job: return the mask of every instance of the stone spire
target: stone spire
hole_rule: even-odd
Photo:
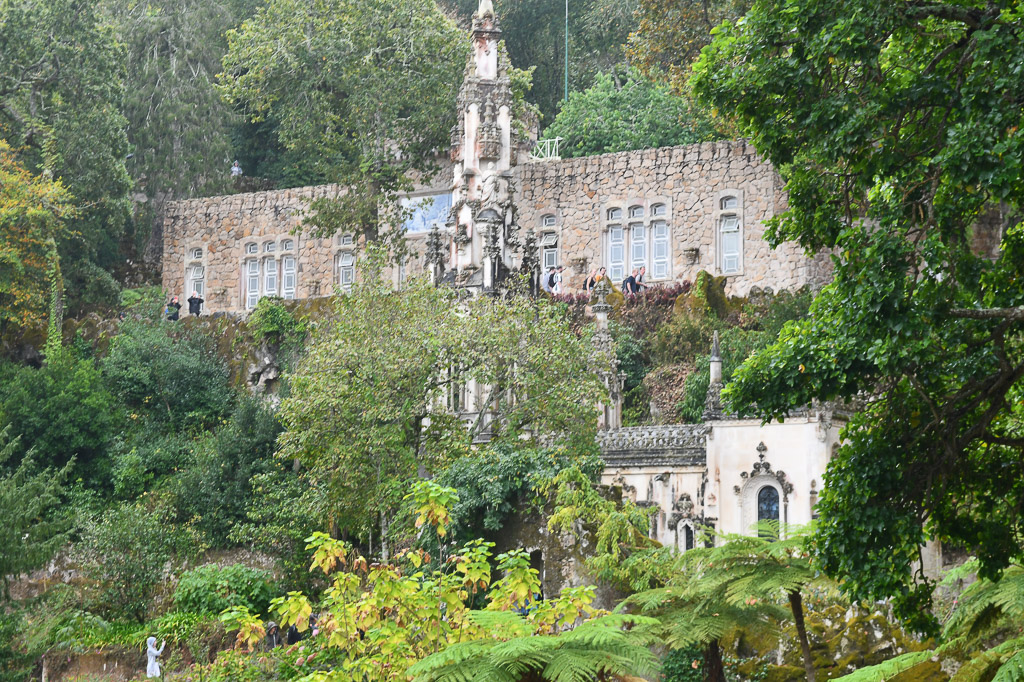
[[[594,360],[598,374],[609,392],[609,405],[600,405],[599,428],[603,430],[616,430],[622,427],[622,405],[624,376],[618,372],[619,364],[615,351],[614,343],[608,327],[608,315],[613,309],[606,299],[613,291],[609,278],[605,277],[598,281],[593,289],[592,308],[595,315]]]
[[[714,331],[710,360],[709,385],[706,396],[703,417],[703,421],[711,421],[720,420],[723,415],[723,407],[721,401],[721,392],[723,387],[722,374],[722,361],[719,344],[718,332]]]
[[[453,162],[452,208],[447,226],[449,256],[447,260],[455,271],[455,281],[458,286],[477,291],[495,291],[514,264],[512,249],[518,241],[515,233],[512,180],[517,138],[512,119],[512,94],[505,61],[500,44],[501,32],[491,0],[481,0],[471,22],[473,47],[457,102],[457,123],[452,132],[451,158]]]
[[[722,359],[720,354],[718,330],[713,332],[713,341],[710,359],[710,383],[722,383]]]

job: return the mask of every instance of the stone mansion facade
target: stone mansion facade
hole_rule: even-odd
[[[523,266],[525,243],[535,242],[540,269],[563,264],[568,291],[578,290],[589,271],[603,266],[617,285],[633,268],[646,267],[649,286],[691,280],[702,270],[727,278],[727,294],[745,295],[754,287],[777,290],[821,285],[831,277],[831,261],[826,253],[811,257],[790,243],[771,250],[763,237],[765,222],[784,209],[786,198],[778,173],[745,141],[729,141],[608,154],[575,159],[536,158],[512,121],[512,94],[498,43],[501,34],[489,0],[482,0],[473,21],[473,50],[456,106],[459,121],[452,131],[450,160],[443,171],[402,199],[411,216],[403,226],[414,256],[391,273],[397,286],[407,277],[424,272],[475,292],[497,290],[506,274]],[[826,465],[838,441],[838,424],[831,409],[812,407],[778,425],[729,417],[716,402],[722,378],[713,374],[704,424],[621,428],[617,375],[605,377],[614,400],[606,409],[600,441],[607,465],[602,482],[618,486],[636,502],[656,507],[651,536],[685,551],[703,527],[746,533],[760,517],[798,524],[810,522]],[[186,299],[194,289],[206,299],[204,313],[243,314],[267,295],[293,299],[323,296],[348,289],[358,277],[359,238],[354,233],[319,239],[301,232],[302,212],[310,199],[339,192],[339,187],[321,186],[168,202],[163,219],[163,289]],[[595,304],[599,325],[607,335],[607,313]]]
[[[568,288],[577,288],[591,268],[606,267],[613,282],[619,284],[632,268],[647,267],[646,283],[654,285],[693,279],[700,270],[727,277],[728,294],[743,295],[755,286],[777,290],[820,285],[829,279],[831,263],[825,254],[810,259],[793,243],[771,250],[763,238],[764,222],[780,211],[785,199],[777,173],[744,141],[729,141],[616,153],[573,159],[522,160],[509,170],[510,201],[516,206],[518,228],[535,232],[541,266],[565,265]],[[254,307],[260,296],[277,295],[287,299],[330,295],[336,286],[346,290],[357,278],[358,236],[349,233],[321,239],[297,232],[307,200],[337,191],[337,187],[321,186],[176,201],[166,205],[163,222],[163,288],[185,299],[195,289],[206,299],[205,312],[241,313]],[[448,165],[429,185],[421,186],[404,201],[413,213],[405,228],[413,255],[406,267],[393,273],[396,280],[427,270],[427,240],[435,227],[442,233],[453,203],[451,189],[455,166]],[[513,253],[508,266],[518,265]]]

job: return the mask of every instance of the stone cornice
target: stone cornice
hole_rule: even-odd
[[[598,432],[598,443],[607,467],[668,466],[692,466],[704,464],[706,457],[706,435],[710,428],[703,424],[685,424],[679,425],[626,427],[620,429]]]

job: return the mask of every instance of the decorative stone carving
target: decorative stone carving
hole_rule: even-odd
[[[741,472],[740,475],[743,480],[746,481],[759,477],[772,477],[778,482],[785,498],[794,491],[794,486],[788,480],[784,471],[780,470],[774,471],[770,463],[765,460],[765,456],[767,448],[762,441],[757,447],[759,461],[754,463],[750,472]],[[738,495],[741,491],[741,486],[734,486],[734,492]]]
[[[479,157],[483,160],[498,160],[501,156],[502,146],[501,131],[497,121],[494,100],[489,94],[484,103],[482,120],[479,131],[480,149]]]
[[[684,424],[679,425],[645,426],[627,427],[613,431],[603,432],[598,435],[598,442],[603,450],[639,450],[659,448],[671,448],[704,449],[704,437],[707,427],[701,424]]]

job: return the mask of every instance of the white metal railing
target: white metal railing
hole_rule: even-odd
[[[563,138],[557,137],[552,139],[538,140],[533,150],[530,154],[530,159],[533,161],[560,160],[559,149],[560,143]]]

